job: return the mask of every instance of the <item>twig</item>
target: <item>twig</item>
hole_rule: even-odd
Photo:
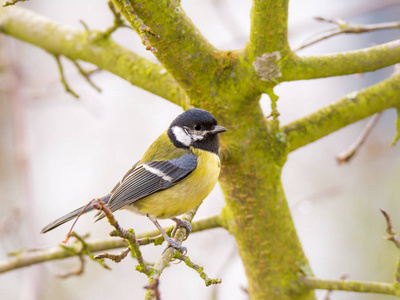
[[[79,98],[79,94],[78,96],[69,86],[65,78],[64,74],[63,67],[60,60],[60,56],[55,54],[52,54],[56,60],[57,64],[59,68],[59,70],[61,77],[61,81],[64,86],[64,87],[66,91],[67,92],[71,94],[76,98]]]
[[[89,84],[99,92],[101,92],[101,89],[97,86],[96,86],[92,80],[91,81],[90,75],[94,73],[97,69],[96,69],[93,71],[88,71],[84,70],[76,60],[71,59],[72,63],[76,66],[79,72],[86,80]]]
[[[157,277],[158,279],[165,268],[175,256],[176,249],[169,247],[162,255],[154,266],[153,269],[153,274],[149,278],[149,284],[150,286]],[[177,243],[181,244],[186,236],[186,230],[180,227],[176,232],[174,239]],[[182,220],[186,221],[191,222],[198,209],[199,205],[193,209],[184,215],[183,214]],[[150,290],[146,295],[145,299],[154,299]]]
[[[152,45],[149,39],[148,35],[151,35],[155,37],[159,37],[157,34],[153,33],[151,28],[148,26],[144,24],[143,20],[138,17],[131,4],[129,0],[119,0],[120,3],[124,2],[122,5],[127,15],[128,20],[131,24],[136,26],[138,33],[141,38],[143,46],[144,44],[146,48],[146,50],[153,52],[157,52],[157,49],[153,46]]]
[[[398,238],[394,229],[389,215],[384,209],[380,208],[381,213],[384,215],[386,221],[387,227],[386,232],[390,235],[387,237],[385,237],[385,239],[393,242],[396,246],[396,247],[400,249],[400,241]]]
[[[400,108],[396,108],[397,116],[396,114],[395,128],[396,132],[395,135],[392,140],[391,145],[391,146],[395,146],[397,142],[400,138]]]
[[[367,293],[376,293],[381,294],[396,295],[395,291],[390,283],[376,282],[357,281],[343,280],[326,280],[312,277],[308,276],[304,276],[300,278],[300,282],[304,284],[307,287],[311,289],[336,290],[340,290],[356,292]]]
[[[400,241],[396,234],[395,230],[394,230],[390,216],[384,209],[380,208],[381,213],[382,213],[385,218],[387,226],[386,232],[390,235],[388,237],[384,237],[385,239],[390,241],[394,243],[397,248],[400,249]],[[397,259],[395,271],[393,277],[393,282],[392,286],[395,291],[397,296],[400,296],[400,257]]]
[[[304,43],[293,51],[295,52],[317,43],[324,40],[337,35],[342,34],[356,34],[375,31],[379,30],[390,29],[396,29],[400,28],[400,22],[391,22],[365,25],[361,24],[348,24],[345,20],[341,19],[328,19],[321,17],[315,17],[314,19],[318,21],[325,22],[337,25],[338,27],[321,32],[316,35],[322,35],[309,42]]]
[[[240,288],[242,291],[243,292],[247,295],[249,295],[249,291],[248,287],[246,287],[242,285],[241,284]]]
[[[143,287],[148,290],[149,293],[153,293],[152,294],[153,299],[159,300],[161,299],[159,289],[159,277],[155,277],[152,282],[145,286]]]
[[[91,70],[87,70],[85,71],[88,76],[90,76],[101,71],[102,71],[102,69],[97,67]]]
[[[132,255],[136,258],[139,264],[136,269],[141,272],[147,275],[151,274],[151,271],[147,263],[145,262],[139,247],[140,246],[137,240],[133,229],[126,230],[122,228],[114,217],[110,209],[106,206],[104,202],[99,199],[97,203],[91,203],[94,208],[102,211],[110,224],[116,229],[109,234],[115,237],[120,237],[124,239],[129,243],[129,247],[132,251]]]
[[[80,267],[74,270],[68,271],[68,272],[56,275],[58,277],[62,278],[66,278],[72,276],[77,276],[81,275],[84,271],[84,266],[85,262],[84,257],[85,255],[89,257],[90,259],[95,261],[100,264],[100,265],[106,269],[110,270],[110,268],[105,264],[103,259],[99,260],[95,260],[93,254],[91,253],[89,248],[87,244],[84,240],[85,237],[82,237],[75,233],[76,232],[71,232],[70,235],[71,236],[75,237],[77,241],[80,245],[81,247],[79,248],[66,246],[62,244],[58,245],[62,248],[68,251],[77,255],[80,260]]]
[[[269,97],[271,102],[271,114],[265,118],[267,118],[268,119],[271,115],[273,118],[273,120],[278,120],[278,117],[280,114],[277,108],[277,102],[279,98],[274,92],[273,89],[269,89],[267,94],[268,94]]]
[[[104,31],[103,34],[104,37],[108,37],[113,33],[119,28],[124,27],[132,29],[130,26],[126,25],[124,19],[123,19],[121,14],[115,7],[111,0],[109,0],[108,3],[109,8],[113,14],[114,16],[114,21],[113,25]]]
[[[66,278],[73,276],[81,276],[79,275],[83,274],[84,270],[85,261],[83,256],[82,255],[78,256],[78,257],[80,261],[80,265],[78,269],[68,271],[64,273],[62,273],[56,274],[56,277],[63,278],[63,279]]]
[[[27,250],[15,252],[13,256],[7,260],[0,261],[0,274],[13,270],[48,261],[67,258],[69,257],[76,256],[81,247],[81,243],[74,243],[66,247],[69,249],[62,248],[58,246],[42,249],[38,249],[33,251]],[[87,246],[88,251],[93,252],[100,252],[113,249],[126,248],[128,245],[126,241],[122,239],[108,238],[96,239],[84,242]],[[196,221],[192,223],[192,233],[209,229],[220,227],[222,227],[220,215],[216,215],[211,217]],[[136,237],[139,244],[144,245],[152,243],[161,244],[164,239],[159,234],[159,230],[151,230],[151,231],[139,233]],[[173,227],[163,228],[167,233],[172,231]],[[71,249],[75,249],[75,251],[71,251]]]
[[[361,133],[357,138],[354,143],[350,145],[348,149],[345,150],[336,156],[336,159],[339,164],[341,164],[349,162],[364,143],[370,133],[378,121],[382,114],[382,112],[379,112],[372,116],[372,117],[369,121],[364,129]]]
[[[121,262],[128,254],[131,250],[129,247],[128,248],[120,252],[122,253],[118,254],[111,254],[105,253],[94,256],[95,259],[102,259],[107,258],[117,263]]]
[[[213,284],[220,284],[222,283],[222,279],[215,279],[209,278],[207,274],[204,272],[204,268],[192,262],[189,257],[185,255],[186,256],[182,255],[179,251],[176,251],[175,254],[175,258],[185,262],[186,265],[196,271],[204,281],[206,286],[209,286]]]
[[[2,6],[4,7],[14,5],[19,2],[24,2],[29,0],[11,0],[13,1],[8,1],[3,5]]]
[[[79,20],[79,24],[80,22],[82,26],[83,26],[85,31],[88,32],[90,31],[89,26],[86,24],[87,23],[82,20]]]

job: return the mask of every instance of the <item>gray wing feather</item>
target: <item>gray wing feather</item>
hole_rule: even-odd
[[[178,158],[166,161],[154,161],[147,164],[147,165],[160,171],[171,178],[171,181],[165,180],[156,174],[150,172],[137,162],[125,175],[121,181],[114,187],[111,193],[101,198],[103,202],[108,203],[109,207],[113,212],[144,197],[168,188],[178,183],[196,169],[197,165],[197,158],[193,153],[188,153]],[[47,232],[77,217],[80,213],[85,214],[94,208],[90,205],[86,207],[83,206],[63,216],[49,224],[42,229],[42,233]],[[102,219],[105,215],[101,213],[97,220]]]
[[[147,196],[162,190],[164,190],[178,183],[196,169],[197,165],[197,158],[193,153],[188,153],[178,158],[165,161],[153,161],[145,165],[160,171],[156,174],[144,168],[143,164],[134,166],[136,167],[131,170],[130,174],[125,175],[124,179],[114,191],[108,204],[111,211],[115,211],[121,208]],[[165,176],[168,176],[170,180],[165,180]],[[104,217],[104,215],[100,215],[98,220]]]

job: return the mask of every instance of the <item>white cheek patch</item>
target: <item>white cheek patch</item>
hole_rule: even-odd
[[[169,176],[160,170],[152,167],[146,164],[142,164],[143,168],[152,173],[162,178],[163,180],[171,182],[173,178]]]
[[[184,145],[186,146],[190,146],[192,142],[192,140],[190,136],[180,127],[174,126],[173,128],[172,126],[172,131],[177,141],[178,141]]]

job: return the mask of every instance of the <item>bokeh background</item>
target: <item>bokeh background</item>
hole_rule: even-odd
[[[183,110],[179,107],[140,89],[105,71],[97,73],[91,78],[102,90],[101,94],[87,84],[70,61],[62,58],[66,76],[71,88],[81,97],[77,100],[64,91],[55,59],[43,50],[6,36],[0,37],[0,260],[6,259],[9,252],[24,248],[32,249],[58,245],[63,239],[70,226],[66,225],[45,235],[38,234],[42,227],[56,218],[108,192],[121,177],[141,156],[154,139],[165,130],[173,118]],[[334,157],[350,145],[366,125],[367,120],[358,122],[290,154],[283,172],[283,183],[298,233],[314,273],[317,277],[334,279],[346,274],[349,279],[391,282],[398,250],[383,238],[386,227],[378,208],[383,207],[391,214],[395,227],[400,233],[400,165],[399,146],[388,147],[395,133],[395,110],[389,110],[384,113],[365,144],[350,164],[339,166]],[[113,271],[105,270],[89,260],[83,275],[62,280],[54,276],[79,266],[78,258],[65,259],[1,274],[0,293],[2,299],[143,299],[147,277],[133,270],[136,262],[129,258],[119,264],[109,263]],[[222,277],[222,285],[206,288],[196,273],[183,264],[173,265],[163,273],[160,287],[163,299],[247,299],[245,274],[233,239],[223,228],[194,234],[185,242],[192,260],[203,266],[210,277]],[[314,21],[313,16],[332,18],[342,17],[353,23],[370,23],[398,21],[400,1],[347,0],[333,1],[304,0],[290,2],[289,33],[291,47],[296,47],[313,35],[332,26]],[[282,125],[295,120],[341,98],[346,94],[383,80],[393,72],[393,66],[371,73],[281,84],[275,89],[280,98],[278,104]],[[182,7],[211,43],[222,49],[241,49],[249,37],[251,0],[182,0]],[[83,28],[79,21],[83,20],[90,29],[103,30],[112,25],[113,19],[105,1],[62,1],[36,0],[17,4],[68,26]],[[300,51],[299,55],[312,55],[357,49],[400,38],[400,30],[388,30],[360,35],[339,36]],[[117,42],[155,62],[153,55],[144,49],[138,36],[130,29],[120,29],[112,36]],[[111,227],[104,221],[94,224],[90,215],[80,219],[74,230],[82,234],[89,233],[94,238],[107,237]],[[217,214],[225,203],[217,186],[200,208],[196,218]],[[122,211],[115,214],[124,227],[133,227],[137,232],[153,229],[153,224],[143,217]],[[364,299],[390,299],[390,296],[370,295],[333,291],[331,300]],[[163,247],[145,246],[143,250],[146,259],[155,262]],[[260,102],[266,115],[270,113],[268,97],[263,97]],[[325,292],[317,292],[321,298]]]

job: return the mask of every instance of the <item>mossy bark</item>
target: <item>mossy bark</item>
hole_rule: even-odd
[[[281,171],[286,158],[286,145],[285,138],[274,127],[274,121],[267,123],[259,107],[255,106],[243,113],[243,118],[234,118],[236,129],[229,138],[234,139],[237,146],[230,159],[223,165],[220,180],[227,204],[223,212],[223,220],[231,233],[235,236],[248,279],[249,291],[252,299],[314,299],[313,291],[304,290],[296,284],[300,268],[308,265],[294,227],[281,182]]]

